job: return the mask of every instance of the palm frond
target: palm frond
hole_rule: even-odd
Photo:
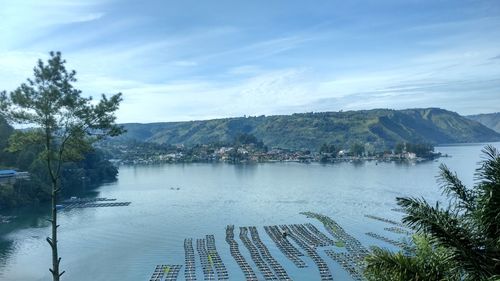
[[[491,145],[487,145],[482,151],[483,155],[482,159],[484,159],[480,162],[481,166],[476,170],[476,179],[483,182],[496,183],[500,183],[500,153],[497,148]]]
[[[448,210],[441,209],[437,203],[435,207],[430,206],[425,200],[413,198],[397,198],[398,203],[405,211],[407,215],[403,218],[403,222],[413,228],[418,232],[422,232],[428,234],[436,245],[450,249],[454,260],[463,268],[472,273],[481,272],[485,272],[484,266],[489,263],[485,259],[483,249],[477,247],[482,244],[475,240],[476,235],[468,228],[463,225],[464,218]]]
[[[416,259],[409,256],[406,256],[401,253],[393,253],[383,249],[376,247],[372,249],[372,253],[366,258],[367,266],[365,270],[365,274],[369,280],[381,280],[408,281],[427,280],[425,272],[420,272],[420,268],[417,263]]]
[[[489,281],[500,281],[500,275],[496,275],[494,276],[493,276],[486,280]]]
[[[476,171],[476,183],[473,189],[468,189],[459,179],[456,173],[451,172],[444,164],[440,166],[439,182],[444,195],[452,199],[446,208],[441,207],[439,203],[432,206],[422,198],[397,198],[397,202],[405,211],[403,222],[416,231],[417,236],[413,237],[414,246],[412,251],[407,253],[392,253],[382,250],[375,250],[368,259],[367,272],[377,274],[368,276],[381,277],[368,280],[422,280],[499,281],[500,271],[500,153],[494,146],[487,146],[482,151],[484,156],[480,166]],[[384,274],[397,277],[384,278]],[[438,280],[433,276],[442,276]]]
[[[485,235],[491,240],[494,240],[498,251],[500,244],[500,153],[494,146],[487,146],[483,149],[484,159],[481,163],[481,167],[477,170],[476,175],[477,179],[482,181],[478,185],[478,190],[479,194],[478,203],[481,208],[477,210],[476,215],[483,230]]]
[[[444,194],[450,197],[457,199],[458,203],[457,207],[460,209],[465,209],[466,211],[473,212],[475,208],[475,196],[472,190],[470,190],[461,182],[456,173],[451,172],[447,166],[441,163],[440,167],[440,173],[438,177],[438,181],[442,190]]]

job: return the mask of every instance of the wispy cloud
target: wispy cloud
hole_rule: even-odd
[[[49,50],[62,50],[69,67],[78,71],[78,86],[88,95],[123,92],[125,99],[118,116],[121,122],[201,119],[230,116],[291,113],[299,111],[318,111],[383,107],[403,108],[412,107],[441,106],[465,114],[485,112],[500,102],[498,96],[500,69],[500,18],[487,0],[472,6],[457,3],[452,10],[446,5],[429,1],[409,8],[399,7],[398,13],[387,12],[396,9],[391,1],[380,1],[375,5],[356,7],[351,3],[329,3],[305,6],[285,1],[272,4],[264,1],[229,5],[210,3],[211,9],[195,9],[183,2],[169,3],[154,1],[139,5],[133,1],[83,1],[48,0],[1,3],[0,10],[2,40],[0,44],[0,89],[12,90],[29,76],[37,59],[46,58]]]
[[[0,30],[3,38],[8,40],[3,40],[0,44],[0,49],[4,48],[26,48],[23,44],[30,42],[32,38],[38,38],[44,34],[48,34],[55,28],[70,24],[91,22],[99,19],[103,17],[105,13],[98,9],[98,4],[106,3],[103,1],[85,1],[81,0],[65,1],[48,0],[46,1],[17,1],[6,3],[1,3],[0,16],[2,19],[2,24],[0,24]]]

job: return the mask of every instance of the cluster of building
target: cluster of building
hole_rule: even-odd
[[[143,164],[166,163],[206,162],[222,162],[235,163],[258,162],[273,162],[283,161],[310,162],[315,160],[311,153],[302,151],[294,151],[282,149],[273,149],[268,151],[261,149],[257,149],[251,145],[241,146],[237,147],[223,146],[218,148],[214,148],[208,145],[202,145],[192,149],[177,149],[173,151],[161,153],[155,152],[149,153],[133,154],[137,157],[131,157],[128,155],[120,159],[114,161],[124,164]]]
[[[358,155],[354,155],[348,150],[341,150],[334,153],[316,152],[312,152],[305,150],[293,150],[277,148],[268,149],[256,146],[252,144],[229,146],[201,145],[190,148],[179,146],[166,150],[159,150],[155,149],[139,151],[129,147],[121,153],[115,161],[120,164],[139,164],[172,163],[209,162],[244,163],[263,162],[299,162],[303,163],[318,162],[328,163],[329,162],[373,160],[382,161],[422,161],[429,158],[418,157],[416,153],[404,151],[400,153],[396,153],[392,151]],[[439,157],[438,152],[434,156]]]

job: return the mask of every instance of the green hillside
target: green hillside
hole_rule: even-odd
[[[500,133],[500,112],[496,113],[484,114],[472,115],[466,117],[470,119],[480,123],[495,131]]]
[[[357,111],[313,113],[304,113],[289,115],[232,118],[201,121],[142,124],[123,124],[128,131],[120,140],[127,139],[160,143],[192,145],[219,142],[231,142],[235,136],[241,133],[253,134],[270,147],[317,150],[324,143],[331,143],[346,146],[354,142],[371,143],[379,148],[392,147],[396,143],[404,141],[416,143],[423,142],[436,144],[447,143],[494,141],[500,140],[500,134],[476,122],[450,111],[434,108],[421,109],[394,110],[386,109],[380,109]]]

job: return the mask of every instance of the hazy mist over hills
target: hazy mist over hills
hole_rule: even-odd
[[[500,133],[500,112],[496,112],[498,113],[481,114],[475,115],[470,115],[466,117],[473,120],[474,120]]]

